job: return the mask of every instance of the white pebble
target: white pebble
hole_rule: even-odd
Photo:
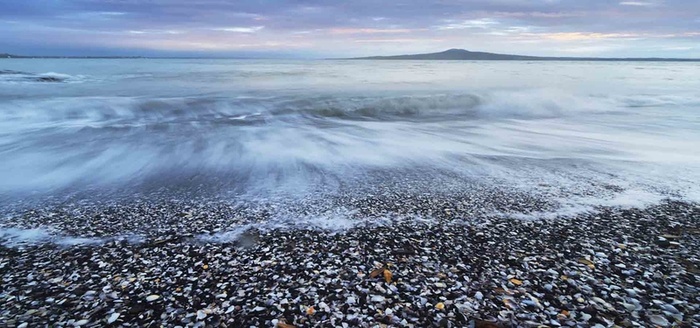
[[[326,302],[320,302],[319,304],[318,302],[318,307],[322,310],[326,312],[330,312],[330,309]]]
[[[590,314],[586,313],[581,313],[581,317],[583,321],[587,322],[593,317]]]
[[[112,313],[107,319],[107,323],[110,324],[114,323],[119,317],[121,315],[118,313]]]
[[[374,302],[384,302],[385,300],[386,299],[382,296],[378,295],[374,295],[371,297],[371,301]]]

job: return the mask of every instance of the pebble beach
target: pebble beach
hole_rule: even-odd
[[[489,216],[466,217],[458,202],[423,202],[419,199],[407,200],[417,210],[432,213],[421,217],[365,220],[347,229],[258,227],[241,228],[234,237],[222,240],[214,213],[236,212],[237,208],[173,206],[141,207],[142,222],[152,227],[167,226],[173,229],[150,236],[95,239],[113,222],[125,222],[114,207],[92,216],[92,223],[77,215],[29,211],[11,221],[13,226],[44,224],[57,216],[81,238],[70,243],[50,242],[32,243],[3,236],[7,242],[0,248],[0,327],[90,327],[113,326],[152,327],[633,327],[693,327],[700,324],[700,204],[671,201],[641,209],[600,208],[595,212],[576,216],[534,220]],[[386,210],[387,200],[365,198],[361,211]],[[211,229],[197,235],[185,228],[195,225]],[[180,231],[172,222],[182,222]]]

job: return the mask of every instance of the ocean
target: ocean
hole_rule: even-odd
[[[385,218],[402,212],[397,205],[381,205],[375,214],[358,209],[357,200],[397,197],[458,198],[469,205],[475,215],[493,215],[532,219],[563,216],[595,211],[600,207],[644,207],[672,200],[700,201],[700,67],[697,63],[623,62],[271,60],[180,59],[0,59],[0,200],[5,226],[12,226],[12,217],[30,210],[88,206],[110,206],[112,202],[214,201],[249,207],[263,206],[277,225],[314,224],[342,229],[349,219]],[[432,214],[419,211],[410,214],[425,219]]]

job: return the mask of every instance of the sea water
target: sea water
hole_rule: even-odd
[[[151,197],[192,197],[202,194],[221,199],[258,199],[286,201],[391,192],[415,186],[417,192],[450,194],[485,185],[535,195],[555,203],[555,215],[596,206],[647,206],[670,199],[700,201],[700,63],[631,62],[421,61],[161,59],[4,59],[0,61],[0,201],[4,212],[71,195],[80,199],[123,196],[145,190],[159,190]],[[538,213],[510,213],[529,217]]]

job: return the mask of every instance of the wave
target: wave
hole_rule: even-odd
[[[83,125],[87,127],[116,127],[171,124],[260,124],[279,121],[292,122],[325,120],[406,121],[427,122],[444,121],[510,119],[543,119],[585,114],[595,114],[609,112],[617,106],[614,101],[590,97],[585,98],[559,95],[545,91],[533,92],[505,92],[425,95],[420,96],[358,97],[324,96],[284,97],[193,97],[171,98],[96,97],[58,98],[8,101],[0,109],[0,118],[17,126],[20,121],[23,126],[52,122],[65,126]]]
[[[486,92],[448,93],[414,95],[386,94],[381,96],[315,95],[144,98],[140,97],[80,97],[9,99],[0,102],[0,187],[0,198],[55,192],[69,188],[84,190],[118,187],[126,190],[147,184],[162,187],[178,185],[194,188],[209,185],[223,186],[239,194],[256,196],[275,194],[302,195],[321,191],[333,193],[386,181],[407,179],[436,181],[440,176],[493,181],[508,186],[571,186],[569,195],[593,188],[586,184],[619,184],[630,190],[664,189],[663,194],[678,190],[684,195],[699,195],[697,186],[700,158],[693,141],[697,139],[696,97],[656,95],[575,95],[546,90],[502,90]],[[374,170],[382,170],[380,176],[370,176]]]
[[[7,132],[18,133],[46,128],[59,129],[113,130],[130,131],[149,129],[167,131],[178,129],[224,128],[228,126],[271,126],[288,125],[322,127],[340,126],[354,122],[411,122],[424,124],[437,123],[476,123],[516,120],[574,119],[578,117],[609,119],[611,115],[618,115],[609,122],[621,122],[621,116],[638,117],[645,111],[664,111],[671,107],[675,110],[690,110],[700,102],[698,97],[638,95],[622,95],[615,97],[591,95],[581,96],[562,94],[547,90],[529,90],[407,96],[403,95],[372,97],[333,96],[215,97],[144,98],[138,97],[68,97],[41,99],[12,99],[0,103],[0,127]]]
[[[84,82],[86,76],[80,75],[70,75],[53,72],[39,73],[33,73],[10,70],[0,70],[0,83],[16,84],[19,83],[75,83]]]

